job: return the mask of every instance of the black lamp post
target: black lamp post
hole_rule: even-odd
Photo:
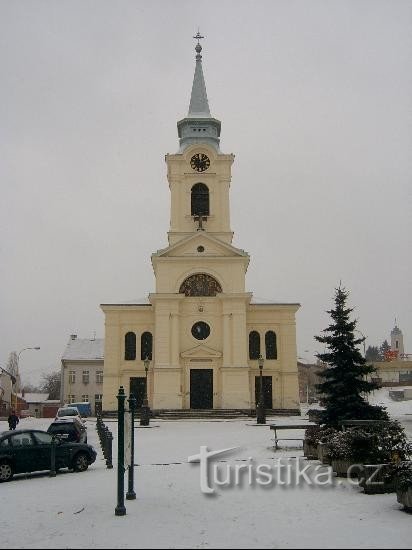
[[[146,356],[144,363],[146,378],[145,394],[142,407],[141,408],[140,426],[148,426],[150,423],[150,408],[148,404],[148,372],[150,364],[150,359]]]
[[[260,382],[259,401],[257,405],[256,416],[257,424],[266,424],[266,413],[264,405],[263,382],[262,374],[264,362],[263,356],[259,355],[258,362],[260,373]]]

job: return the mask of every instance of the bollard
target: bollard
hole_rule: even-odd
[[[124,405],[126,397],[125,395],[123,385],[119,389],[119,394],[117,395],[118,405],[118,454],[117,477],[117,505],[115,509],[115,516],[122,516],[126,514],[126,509],[124,505],[124,475],[125,471],[124,466]]]
[[[112,448],[113,436],[111,432],[109,432],[107,437],[106,444],[106,457],[105,455],[106,461],[106,465],[108,469],[112,469],[113,468],[112,459]]]
[[[51,443],[51,466],[49,476],[52,477],[56,477],[56,439],[53,435]]]

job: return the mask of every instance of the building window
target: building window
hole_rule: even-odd
[[[101,414],[102,408],[102,401],[103,395],[101,394],[95,394],[95,414]]]
[[[98,384],[102,384],[103,382],[103,370],[97,370],[96,373],[96,383]]]
[[[82,380],[83,384],[88,384],[89,382],[89,372],[88,370],[84,370],[82,374]]]
[[[149,332],[144,332],[141,337],[141,360],[145,360],[147,358],[151,360],[152,360],[152,347],[153,341],[152,334]]]
[[[125,360],[135,360],[136,358],[136,334],[133,332],[128,332],[125,336]]]
[[[187,296],[216,296],[216,294],[222,292],[222,289],[218,281],[211,276],[207,274],[202,273],[198,273],[188,277],[180,286],[179,293],[183,293]]]
[[[70,404],[76,402],[75,396],[76,395],[70,394],[68,396],[68,403]]]
[[[87,394],[83,394],[82,397],[82,402],[89,402],[89,395]]]
[[[265,335],[266,360],[267,359],[277,359],[277,348],[276,333],[273,331],[268,331]]]
[[[197,183],[192,187],[191,192],[191,215],[194,216],[200,216],[198,215],[209,216],[209,189],[205,184],[201,183]]]
[[[257,331],[253,331],[249,333],[249,358],[253,360],[259,358],[260,354],[260,336],[258,332]]]
[[[75,371],[69,371],[69,384],[74,384],[75,382],[75,377],[76,379],[75,373],[76,375]]]

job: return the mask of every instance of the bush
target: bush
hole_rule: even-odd
[[[305,431],[305,438],[306,442],[310,445],[317,446],[319,442],[327,443],[332,435],[338,432],[334,428],[324,427],[318,426],[309,426]]]
[[[404,430],[398,421],[387,421],[376,425],[358,428],[359,427],[353,427],[341,432],[337,431],[326,433],[326,441],[330,450],[330,456],[333,458],[350,458],[354,461],[366,464],[372,464],[395,463],[406,460],[412,455],[412,446],[407,440]]]
[[[395,480],[396,489],[402,491],[400,492],[405,492],[412,487],[412,462],[408,461],[403,461],[392,465],[387,475],[388,479]]]
[[[342,459],[346,459],[350,458],[356,460],[353,455],[353,439],[351,431],[348,430],[344,432],[342,431],[336,431],[332,434],[331,434],[326,442],[328,445],[329,451],[329,455],[331,458]]]

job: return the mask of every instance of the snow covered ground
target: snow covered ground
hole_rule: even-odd
[[[98,451],[97,462],[84,473],[60,472],[55,479],[43,474],[16,477],[12,482],[1,484],[0,547],[5,548],[275,548],[410,548],[412,537],[412,516],[403,512],[394,495],[364,495],[359,488],[345,481],[326,487],[307,486],[291,487],[248,485],[218,488],[217,494],[210,496],[202,494],[200,487],[200,466],[187,463],[188,456],[198,453],[202,445],[214,450],[232,447],[241,447],[224,460],[233,467],[251,456],[256,463],[270,464],[278,457],[302,456],[302,450],[290,446],[274,452],[271,441],[272,433],[267,426],[255,426],[251,420],[236,420],[226,421],[154,421],[152,429],[136,429],[135,486],[137,501],[125,501],[127,516],[117,517],[113,513],[116,505],[116,468],[107,471],[99,446],[93,422],[88,420],[89,441]],[[412,402],[389,404],[410,430],[412,418]],[[24,419],[19,427],[47,428],[49,421],[45,419]],[[284,422],[302,422],[302,417],[275,419]],[[110,421],[110,425],[116,439],[116,423]],[[286,432],[291,437],[299,437],[302,432]],[[7,429],[6,422],[0,422],[0,431]],[[386,394],[374,396],[383,402]]]

